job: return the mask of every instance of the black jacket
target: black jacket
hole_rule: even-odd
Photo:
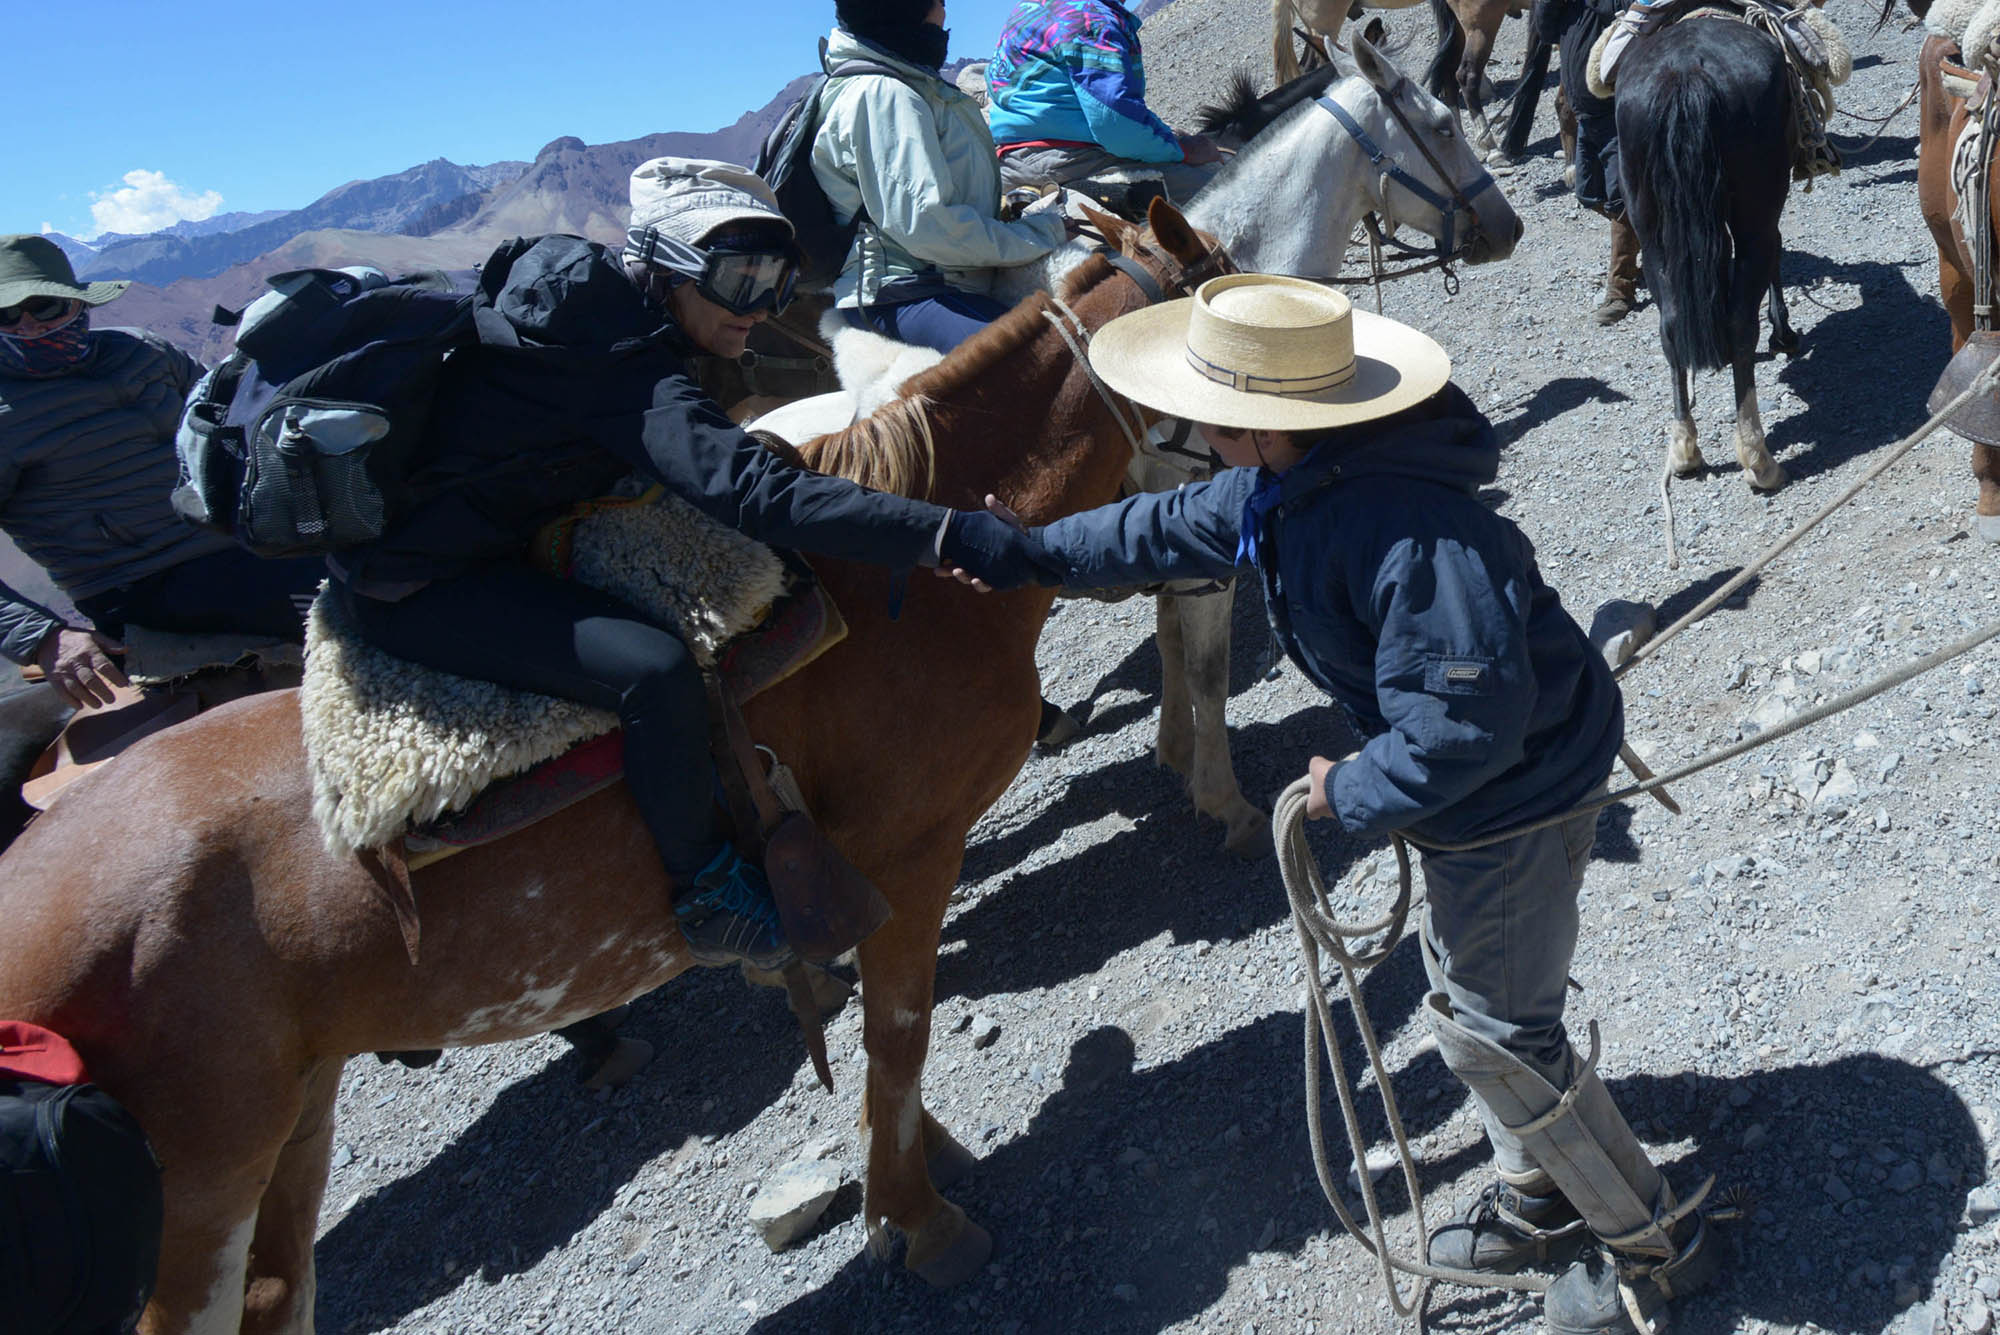
[[[449,361],[412,479],[423,500],[376,542],[339,556],[335,566],[359,593],[390,599],[488,562],[519,559],[536,530],[577,502],[608,494],[622,477],[637,472],[669,488],[720,522],[774,545],[901,568],[930,563],[945,509],[788,466],[746,435],[695,382],[686,360],[696,352],[681,331],[644,300],[612,251],[578,237],[550,236],[505,244],[485,265],[474,301],[482,339]]]

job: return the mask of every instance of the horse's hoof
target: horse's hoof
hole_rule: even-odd
[[[964,1181],[976,1168],[979,1161],[967,1148],[947,1133],[943,1143],[927,1158],[926,1169],[933,1187],[940,1191]]]
[[[1975,514],[1972,527],[1973,534],[1986,542],[2000,544],[2000,515],[1991,515]]]
[[[1768,467],[1752,467],[1749,463],[1745,463],[1745,475],[1753,490],[1760,492],[1773,492],[1783,487],[1788,480],[1788,476],[1782,466],[1774,460],[1768,460]]]
[[[1795,330],[1786,330],[1782,337],[1779,331],[1774,329],[1770,336],[1769,349],[1772,354],[1781,354],[1787,356],[1795,355],[1801,347],[1801,339]]]
[[[1260,860],[1272,856],[1274,845],[1269,817],[1262,817],[1231,830],[1225,840],[1225,850],[1246,861]]]
[[[992,1252],[992,1238],[986,1230],[969,1220],[958,1206],[947,1201],[911,1241],[905,1265],[935,1287],[946,1288],[958,1285],[976,1276],[983,1270]]]
[[[1566,166],[1563,172],[1563,179],[1565,187],[1574,190],[1576,182],[1576,169],[1574,165]]]
[[[1057,751],[1081,735],[1082,725],[1075,712],[1067,711],[1044,698],[1036,739],[1036,745],[1046,751]]]
[[[648,1064],[654,1057],[654,1047],[644,1040],[630,1037],[620,1037],[612,1052],[582,1084],[587,1090],[614,1089],[621,1087]]]

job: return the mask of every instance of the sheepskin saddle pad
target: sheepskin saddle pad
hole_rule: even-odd
[[[1937,0],[1924,16],[1925,28],[1930,34],[1946,38],[1959,46],[1964,66],[1976,71],[2000,29],[2000,0]]]
[[[406,839],[413,865],[510,833],[613,782],[622,772],[622,748],[600,747],[567,759],[540,776],[528,772],[616,729],[615,713],[446,673],[393,657],[365,642],[324,590],[308,617],[306,666],[299,704],[317,822],[336,857]],[[538,563],[615,596],[680,632],[703,667],[718,666],[740,700],[792,673],[846,633],[837,612],[809,575],[762,544],[712,521],[678,498],[655,489],[638,498],[591,503],[544,531],[534,547]],[[501,793],[495,782],[519,775],[528,777]]]

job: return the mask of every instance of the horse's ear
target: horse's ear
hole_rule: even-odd
[[[1362,33],[1356,33],[1351,36],[1350,44],[1356,71],[1372,85],[1385,92],[1393,88],[1403,77],[1390,60]]]
[[[1108,212],[1099,209],[1079,197],[1073,197],[1088,223],[1098,231],[1113,249],[1123,250],[1123,239],[1135,228],[1133,224]]]
[[[1197,233],[1187,222],[1183,214],[1163,196],[1155,196],[1149,205],[1147,223],[1162,247],[1177,258],[1190,258],[1203,252],[1205,248]]]

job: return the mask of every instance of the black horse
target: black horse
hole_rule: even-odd
[[[1783,54],[1775,38],[1731,17],[1685,18],[1631,44],[1617,66],[1616,124],[1628,214],[1642,244],[1645,279],[1660,308],[1662,342],[1672,377],[1675,420],[1669,431],[1669,465],[1677,475],[1693,475],[1703,468],[1690,407],[1690,372],[1730,367],[1735,381],[1737,454],[1752,488],[1771,491],[1784,483],[1785,473],[1767,451],[1753,380],[1759,298],[1768,293],[1774,352],[1797,349],[1780,288],[1780,218],[1793,174],[1788,130],[1792,94]]]

